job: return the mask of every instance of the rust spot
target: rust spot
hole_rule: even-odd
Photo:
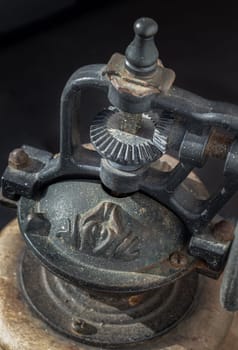
[[[230,146],[233,140],[232,136],[222,131],[220,131],[214,128],[212,131],[207,144],[205,152],[206,156],[207,156],[220,159],[225,159],[228,152]]]
[[[29,165],[30,159],[26,152],[21,148],[16,148],[18,149],[15,149],[9,154],[8,163],[9,166],[15,169],[20,169],[25,167]]]
[[[132,95],[136,97],[142,97],[156,93],[167,92],[171,87],[175,79],[175,73],[170,69],[165,68],[162,64],[160,60],[158,60],[157,69],[151,74],[147,76],[139,77],[132,73],[127,70],[125,66],[125,58],[123,55],[116,53],[111,58],[103,74],[107,76],[111,83],[120,93],[124,93]]]
[[[121,93],[129,94],[135,96],[141,97],[149,95],[155,93],[160,93],[159,89],[154,87],[147,84],[141,84],[136,80],[131,80],[126,78],[122,76],[123,77],[113,76],[112,74],[111,78],[111,82],[114,87]]]
[[[138,295],[134,295],[129,297],[128,302],[129,306],[133,306],[132,307],[137,305],[141,303],[142,302],[143,302],[145,296],[144,294],[140,294]]]
[[[225,220],[222,220],[220,221],[214,225],[213,230],[213,234],[216,239],[222,242],[228,242],[233,240],[234,238],[234,229],[235,229],[234,225],[230,222]]]

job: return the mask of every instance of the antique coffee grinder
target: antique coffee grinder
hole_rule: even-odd
[[[81,68],[73,74],[63,91],[61,105],[60,151],[56,155],[25,145],[10,153],[8,166],[2,176],[2,203],[17,208],[18,222],[11,222],[0,234],[0,349],[43,350],[126,349],[168,349],[173,350],[238,349],[238,332],[234,313],[238,308],[238,229],[235,223],[228,222],[217,216],[220,210],[238,189],[238,107],[228,104],[210,101],[173,86],[175,74],[171,69],[165,68],[159,58],[154,39],[158,26],[151,18],[141,18],[134,23],[135,36],[123,55],[117,53],[113,55],[107,65],[92,65]],[[212,157],[224,160],[223,181],[216,193],[209,193],[193,172],[194,168],[201,167]],[[108,99],[108,103],[92,120],[86,115],[80,115],[80,95],[89,89],[95,89]],[[82,124],[88,128],[88,135],[82,135]]]

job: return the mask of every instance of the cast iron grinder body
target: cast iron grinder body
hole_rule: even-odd
[[[115,53],[107,65],[93,65],[84,67],[75,72],[64,89],[61,102],[60,152],[56,155],[27,146],[14,150],[9,157],[9,164],[2,178],[2,203],[17,205],[19,226],[28,247],[21,263],[21,287],[26,298],[38,315],[59,332],[77,341],[95,346],[120,347],[139,344],[166,333],[187,315],[196,298],[198,273],[217,279],[225,269],[221,291],[221,304],[231,312],[238,309],[237,230],[230,223],[223,221],[216,223],[214,219],[219,211],[238,189],[238,106],[209,101],[173,86],[175,75],[173,71],[164,67],[158,56],[158,52],[153,38],[157,31],[157,25],[152,19],[142,18],[134,23],[135,38],[127,48],[125,56]],[[90,137],[87,144],[81,142],[80,126],[85,122],[79,114],[81,92],[94,88],[108,98],[108,106],[90,122]],[[224,180],[217,192],[209,195],[204,189],[199,191],[190,175],[194,168],[203,167],[209,157],[216,157],[224,160]],[[171,153],[177,157],[176,165],[165,167],[164,157]]]

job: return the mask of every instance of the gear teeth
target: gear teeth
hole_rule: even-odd
[[[169,114],[162,114],[162,116],[154,116],[156,117],[146,115],[145,118],[151,120],[152,126],[154,128],[153,139],[146,139],[137,135],[131,135],[131,139],[127,136],[123,138],[123,132],[119,133],[119,131],[115,136],[113,129],[108,128],[108,120],[118,112],[116,108],[110,109],[104,111],[99,115],[96,118],[90,129],[90,133],[91,141],[101,156],[116,163],[126,165],[133,165],[140,166],[153,162],[166,152],[167,149],[168,137],[173,120]]]
[[[98,136],[94,142],[96,146],[99,145],[103,145],[103,144],[106,138],[107,139],[109,137],[107,133],[106,132],[102,133],[99,137]]]
[[[125,156],[126,146],[125,144],[121,144],[121,146],[116,156],[116,161],[120,162],[124,160],[125,159],[124,154]]]
[[[93,125],[91,128],[91,132],[97,133],[98,132],[102,132],[100,131],[105,130],[105,126],[103,125]]]
[[[126,147],[125,158],[127,163],[130,164],[131,164],[132,160],[132,155],[131,157],[132,149],[133,147],[131,145],[127,144]]]
[[[118,151],[120,146],[120,142],[119,141],[115,139],[115,144],[111,152],[111,157],[114,157],[115,153],[116,155]]]
[[[172,126],[173,120],[174,120],[170,113],[166,113],[164,112],[159,118],[159,119],[156,123],[156,127],[153,138],[153,142],[156,147],[164,154],[166,151],[167,150],[168,138],[169,133]]]
[[[114,139],[110,139],[110,141],[104,150],[104,151],[106,155],[110,155],[111,153],[111,151],[115,143],[115,140]]]
[[[137,147],[132,147],[132,162],[137,165],[140,164],[139,158],[139,154],[138,149]]]
[[[111,140],[110,136],[107,135],[107,138],[102,142],[100,146],[102,150],[102,152],[106,152],[108,147],[110,144],[112,140]]]

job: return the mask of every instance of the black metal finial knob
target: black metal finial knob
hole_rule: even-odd
[[[149,74],[155,70],[159,54],[156,46],[154,40],[154,36],[158,30],[158,25],[153,19],[149,18],[139,18],[134,24],[134,28],[135,36],[133,41],[129,45],[126,50],[126,60],[125,62],[127,69],[131,71],[136,74]]]
[[[142,37],[147,38],[148,38],[157,34],[158,29],[158,25],[154,20],[150,18],[145,17],[137,20],[134,24],[134,33]]]

